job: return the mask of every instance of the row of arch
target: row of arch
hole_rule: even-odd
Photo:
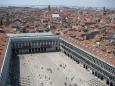
[[[16,54],[23,54],[36,53],[40,53],[54,51],[59,51],[59,48],[57,47],[55,47],[51,49],[49,49],[45,47],[42,47],[38,48],[30,48],[24,49],[20,49],[16,48],[18,49],[13,49],[13,52]]]
[[[57,40],[41,40],[43,41],[37,40],[39,41],[35,40],[37,41],[25,41],[13,42],[13,46],[12,49],[14,53],[19,54],[33,53],[45,52],[54,51],[59,51],[59,41]]]

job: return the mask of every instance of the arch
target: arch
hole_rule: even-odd
[[[107,79],[106,84],[109,85],[109,81]]]
[[[113,84],[114,83],[110,82],[110,86],[113,86]]]

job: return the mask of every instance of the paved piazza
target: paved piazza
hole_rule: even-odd
[[[66,55],[60,52],[49,52],[47,53],[42,53],[32,54],[28,54],[18,55],[20,59],[20,82],[21,86],[106,86],[103,82],[98,79],[91,74],[90,73],[90,72],[86,70],[74,61],[66,56]]]

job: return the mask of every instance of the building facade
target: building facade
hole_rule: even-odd
[[[115,86],[115,67],[114,67],[106,62],[103,62],[105,61],[99,59],[95,56],[79,47],[80,46],[74,45],[71,43],[67,41],[62,38],[60,38],[60,50],[68,56],[72,58],[73,59],[84,68],[94,75],[100,79],[105,81],[107,85],[111,86]]]
[[[18,52],[18,54],[31,53],[47,52],[54,51],[59,51],[59,38],[55,36],[44,36],[42,37],[28,37],[14,38],[11,39],[12,43],[13,47],[12,45],[13,52],[17,54]]]

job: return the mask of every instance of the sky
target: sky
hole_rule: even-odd
[[[106,7],[115,8],[115,0],[0,0],[0,6],[14,6],[12,5],[18,6],[33,5],[50,5],[48,4],[53,5],[57,5],[72,6],[77,6],[92,7],[104,7],[105,6]]]

